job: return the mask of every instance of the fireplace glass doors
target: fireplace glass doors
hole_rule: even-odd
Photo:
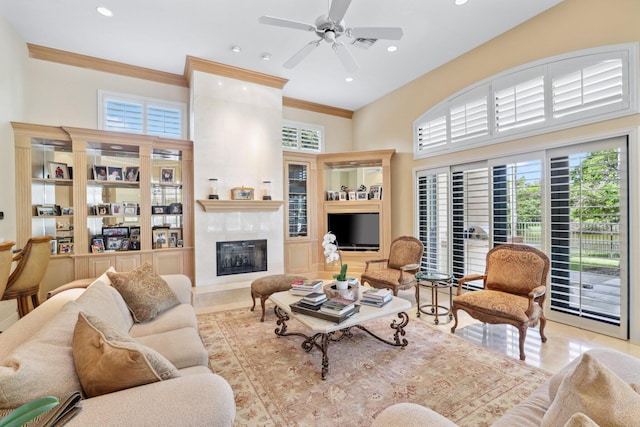
[[[263,271],[267,271],[267,240],[243,240],[241,241],[236,241],[216,242],[217,276],[220,276],[249,273]]]

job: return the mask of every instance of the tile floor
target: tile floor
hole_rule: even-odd
[[[554,373],[588,349],[599,347],[613,348],[640,358],[640,346],[621,340],[548,320],[545,330],[548,341],[542,345],[537,327],[529,329],[525,343],[526,363]],[[490,348],[495,351],[517,359],[519,355],[517,330],[509,325],[495,325],[483,324],[472,318],[463,311],[459,311],[459,324],[455,334],[466,340]],[[250,308],[252,303],[249,288],[220,292],[199,293],[194,296],[194,305],[198,314],[240,308]],[[440,316],[440,325],[435,325],[433,316],[422,314],[420,318],[416,318],[416,310],[412,309],[410,313],[411,321],[427,322],[448,333],[454,322],[449,322],[447,317]],[[400,291],[399,296],[412,302],[415,308],[414,290]],[[448,306],[448,295],[440,293],[439,303]],[[425,291],[421,296],[421,304],[429,303],[431,298]],[[256,319],[259,322],[260,304],[257,300]],[[273,303],[267,302],[266,308],[268,312],[273,310]],[[273,317],[267,317],[266,321],[273,321]]]

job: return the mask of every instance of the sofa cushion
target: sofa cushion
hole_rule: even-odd
[[[575,367],[563,380],[556,395],[542,421],[542,427],[552,427],[564,425],[576,412],[582,412],[596,423],[609,426],[626,426],[633,425],[640,417],[640,396],[626,383],[589,353],[585,353]]]
[[[166,282],[157,273],[151,264],[147,263],[126,273],[110,272],[106,272],[113,285],[123,297],[136,322],[143,322],[152,319],[162,312],[179,304],[180,303],[176,296]]]
[[[60,396],[80,390],[80,384],[73,364],[72,347],[73,329],[81,307],[73,301],[69,301],[33,336],[0,361],[0,408],[15,408],[36,398],[48,395]]]
[[[567,422],[563,427],[600,427],[593,420],[583,413],[579,412],[573,414]]]
[[[135,323],[129,331],[129,335],[134,338],[166,332],[187,327],[198,329],[197,317],[192,306],[188,304],[181,304],[160,314],[151,321]]]
[[[133,320],[126,304],[124,300],[117,290],[98,279],[97,278],[76,301],[85,311],[106,321],[123,332],[128,332],[133,324]]]
[[[156,334],[137,337],[136,341],[160,353],[179,369],[197,365],[208,366],[208,353],[202,342],[197,329],[188,327]]]
[[[165,358],[157,352],[138,343],[127,335],[96,317],[80,312],[78,317],[73,336],[73,355],[75,367],[86,396],[91,397],[150,383],[180,376],[176,368]]]

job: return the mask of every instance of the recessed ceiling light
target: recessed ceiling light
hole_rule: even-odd
[[[387,51],[390,52],[394,52],[398,50],[397,46],[393,45],[391,45],[387,47]]]
[[[352,77],[348,77],[344,79],[346,80],[344,81],[349,82],[351,82],[355,79]]]
[[[464,5],[469,0],[454,0],[454,4],[460,6],[460,5]]]
[[[265,61],[269,61],[271,58],[272,57],[271,54],[267,53],[263,53],[261,56],[261,59]]]
[[[101,6],[96,8],[97,12],[102,15],[106,17],[111,17],[113,16],[113,12],[109,9],[105,7]]]
[[[231,47],[231,51],[235,53],[239,53],[241,52],[241,48],[239,46],[235,46],[235,45]]]

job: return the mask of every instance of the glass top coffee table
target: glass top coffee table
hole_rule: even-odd
[[[287,291],[271,294],[270,299],[275,305],[274,311],[278,318],[276,322],[279,327],[274,330],[277,336],[299,336],[305,338],[301,345],[304,350],[309,352],[316,346],[322,353],[322,365],[321,376],[324,380],[328,372],[329,361],[328,356],[328,348],[329,342],[336,342],[352,336],[351,329],[356,328],[365,332],[382,342],[393,346],[404,347],[408,345],[408,341],[404,337],[405,333],[404,328],[408,323],[409,318],[407,312],[411,307],[411,302],[394,296],[391,301],[382,307],[377,307],[364,305],[360,306],[359,312],[339,323],[318,318],[292,311],[290,305],[303,298],[299,295],[292,295]],[[382,338],[366,328],[361,324],[376,319],[396,314],[400,321],[394,319],[390,326],[394,330],[393,341]],[[292,318],[296,320],[309,330],[308,334],[297,332],[287,332],[287,322]]]
[[[453,317],[451,310],[453,291],[453,284],[454,278],[452,274],[432,271],[421,271],[416,274],[417,283],[416,296],[418,310],[417,317],[420,317],[421,313],[434,316],[434,323],[439,325],[439,316],[448,316],[450,322]],[[438,292],[439,288],[449,288],[449,307],[439,305],[438,298]],[[420,287],[429,287],[431,290],[431,303],[421,305],[420,300]]]

